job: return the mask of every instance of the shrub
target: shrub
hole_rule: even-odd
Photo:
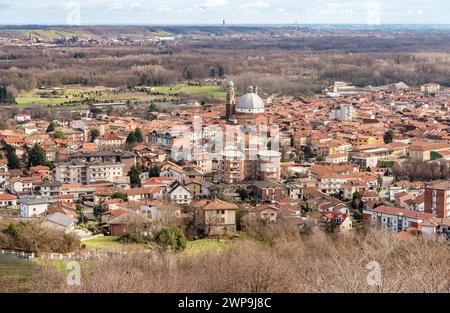
[[[65,253],[74,251],[78,249],[80,245],[79,238],[73,234],[66,234],[62,231],[53,230],[42,226],[36,222],[25,222],[15,223],[12,222],[0,224],[0,248],[22,250],[38,253],[45,252]]]
[[[156,234],[155,239],[156,243],[165,249],[170,249],[174,251],[182,251],[186,248],[187,240],[183,232],[177,227],[170,227],[168,228],[163,228]]]

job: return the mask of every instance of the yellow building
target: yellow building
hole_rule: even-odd
[[[202,195],[202,192],[201,183],[198,181],[193,180],[187,183],[186,182],[186,186],[191,193],[194,197],[197,197]]]
[[[378,141],[376,137],[372,136],[361,135],[357,135],[351,139],[351,142],[353,146],[370,145],[378,143]]]
[[[446,143],[423,142],[414,142],[409,148],[409,156],[411,159],[423,161],[427,161],[431,159],[431,154],[432,152],[436,152],[449,151],[450,147],[450,145]]]

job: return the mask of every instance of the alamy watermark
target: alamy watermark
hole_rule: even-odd
[[[66,277],[66,281],[69,286],[80,286],[81,284],[81,267],[79,262],[76,261],[72,261],[67,263],[67,270],[68,272]]]
[[[68,3],[67,3],[66,7],[68,11],[66,19],[66,23],[69,25],[77,26],[81,25],[81,6],[80,2],[76,1],[72,1]]]
[[[225,125],[224,128],[217,125],[203,125],[202,118],[198,116],[194,117],[193,127],[182,125],[175,126],[167,132],[174,140],[171,149],[171,158],[176,161],[220,160],[224,154],[232,155],[250,160],[256,160],[259,153],[263,153],[268,151],[279,152],[280,141],[279,134],[279,125],[273,124],[269,128],[266,124],[258,125]]]
[[[367,275],[366,279],[369,286],[373,286],[373,287],[377,286],[381,286],[382,282],[382,271],[381,266],[378,262],[374,261],[370,261],[366,266],[366,269],[370,271]]]

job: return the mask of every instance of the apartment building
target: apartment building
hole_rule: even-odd
[[[219,181],[228,184],[233,184],[244,180],[244,156],[241,152],[234,150],[227,150],[221,153],[221,158],[219,161]]]
[[[100,149],[112,149],[123,148],[125,144],[126,138],[118,136],[118,135],[112,133],[108,133],[96,138],[93,143],[96,143]]]
[[[425,213],[430,213],[434,215],[439,218],[446,218],[450,216],[450,181],[439,181],[430,184],[425,187],[425,194],[424,209]]]
[[[276,151],[268,150],[254,151],[254,155],[247,150],[244,153],[238,150],[226,150],[221,153],[221,158],[218,163],[219,179],[221,183],[232,184],[246,180],[273,181],[279,181],[281,176],[281,153]]]
[[[86,162],[92,162],[96,161],[101,162],[106,162],[123,163],[125,166],[123,170],[124,173],[128,173],[130,171],[131,167],[136,165],[136,154],[132,152],[119,149],[113,149],[115,150],[100,151],[84,152],[80,152],[72,153],[69,157],[69,161],[80,160]]]
[[[381,229],[388,230],[394,233],[398,233],[403,231],[410,227],[418,228],[423,222],[432,218],[433,218],[433,214],[425,213],[421,212],[411,211],[395,207],[389,207],[384,205],[373,209],[363,209],[363,220],[366,225],[370,225],[380,227]]]
[[[86,143],[89,139],[91,130],[96,129],[98,130],[101,136],[104,135],[105,131],[105,127],[106,123],[105,122],[94,119],[88,118],[82,118],[84,119],[74,120],[73,124],[73,128],[81,130],[83,133],[83,138]]]
[[[124,163],[105,162],[97,161],[92,162],[74,161],[57,164],[55,168],[55,180],[62,183],[81,184],[91,184],[99,182],[114,182],[124,175]]]
[[[345,105],[340,105],[331,110],[331,112],[329,118],[334,120],[345,121],[352,121],[355,116],[355,108],[350,104],[343,104]]]

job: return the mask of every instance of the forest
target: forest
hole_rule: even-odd
[[[437,241],[419,237],[414,240],[402,240],[389,233],[371,229],[369,233],[340,234],[339,236],[330,236],[322,232],[293,237],[282,236],[270,244],[262,244],[253,240],[245,240],[239,241],[219,252],[208,252],[191,255],[180,253],[172,253],[165,250],[154,251],[149,255],[134,254],[89,260],[82,264],[81,286],[67,286],[66,281],[66,274],[50,265],[37,267],[33,272],[30,284],[35,292],[78,292],[99,293],[122,292],[130,293],[153,292],[220,292],[237,293],[298,292],[427,292],[449,292],[448,266],[449,262],[449,248],[445,241]],[[372,263],[380,266],[379,284],[369,284],[373,273]]]
[[[371,85],[376,86],[402,81],[413,87],[433,81],[445,86],[450,85],[450,61],[448,41],[449,32],[433,30],[366,32],[349,30],[337,32],[305,32],[291,36],[287,29],[285,34],[270,35],[242,33],[242,36],[215,36],[185,37],[169,42],[158,42],[144,46],[95,46],[81,47],[65,46],[45,47],[41,46],[3,47],[0,52],[0,84],[5,84],[13,97],[23,91],[41,87],[77,84],[89,86],[126,87],[142,85],[150,86],[173,85],[187,80],[200,81],[210,78],[235,80],[239,91],[244,91],[249,82],[257,83],[265,92],[295,95],[309,95],[319,92],[335,81],[347,81],[359,86]]]

